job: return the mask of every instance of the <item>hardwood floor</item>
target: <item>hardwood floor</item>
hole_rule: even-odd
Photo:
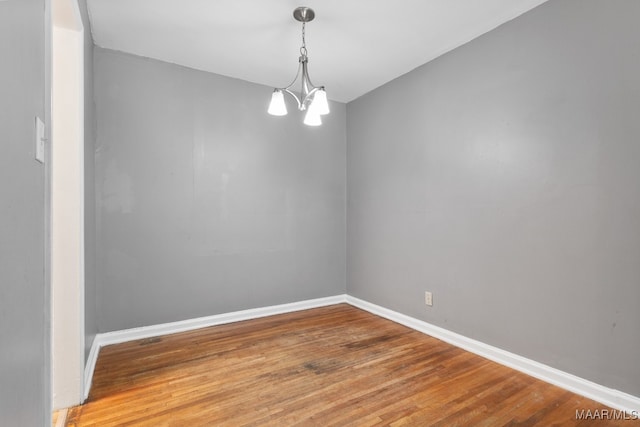
[[[52,426],[55,427],[61,427],[65,425],[66,417],[67,413],[67,409],[60,409],[62,410],[53,411],[52,416]]]
[[[395,323],[342,303],[332,306],[104,347],[100,353],[88,402],[70,410],[67,419],[67,426],[228,426],[297,425],[324,426],[411,426],[594,425],[629,426],[640,425],[638,420],[610,421],[576,419],[576,410],[601,411],[607,407],[500,365]]]

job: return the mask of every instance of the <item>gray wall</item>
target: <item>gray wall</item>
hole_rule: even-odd
[[[347,291],[353,295],[636,396],[640,394],[640,136],[640,25],[640,3],[636,0],[554,0],[348,104],[348,259]],[[424,306],[424,290],[434,291],[434,307]]]
[[[46,33],[50,27],[50,17],[45,12],[45,0],[21,0],[0,2],[0,134],[0,415],[4,425],[35,426],[51,425],[50,418],[51,399],[50,394],[49,291],[45,285],[45,170],[43,165],[35,161],[35,115],[45,120],[51,112],[44,106],[49,105],[46,58],[51,54],[45,47],[50,40]]]
[[[84,131],[85,144],[84,149],[85,158],[84,167],[85,213],[84,217],[85,237],[85,342],[85,363],[97,331],[97,325],[95,263],[96,241],[96,222],[95,171],[95,140],[93,78],[93,51],[94,47],[88,15],[86,0],[78,0],[84,28],[84,114],[85,118]]]
[[[332,102],[332,111],[320,128],[305,127],[297,110],[280,119],[265,114],[272,89],[266,87],[95,47],[94,75],[97,128],[95,173],[97,206],[97,249],[96,256],[98,329],[103,332],[345,293],[345,227],[346,105]]]

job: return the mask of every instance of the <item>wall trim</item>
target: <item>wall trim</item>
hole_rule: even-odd
[[[99,352],[101,347],[99,339],[98,339],[100,334],[96,334],[92,343],[87,359],[85,366],[84,373],[84,384],[82,400],[81,405],[87,400],[90,390],[97,360]]]
[[[84,383],[84,401],[88,397],[99,352],[101,348],[108,345],[117,344],[129,341],[188,331],[201,328],[231,323],[298,311],[332,305],[346,303],[346,294],[333,296],[290,303],[244,310],[197,318],[155,325],[97,334],[92,344],[85,368]]]
[[[640,414],[640,398],[617,390],[611,389],[557,369],[428,323],[352,296],[344,294],[329,297],[233,312],[181,321],[143,327],[97,334],[92,345],[85,370],[85,401],[88,396],[100,348],[109,345],[140,339],[187,331],[205,327],[219,325],[337,304],[346,303],[376,315],[403,325],[488,359],[616,409],[633,414]]]
[[[575,393],[601,403],[610,407],[636,415],[640,414],[640,398],[614,389],[609,388],[532,360],[431,324],[360,299],[347,295],[347,303],[379,316],[403,325],[498,363]]]

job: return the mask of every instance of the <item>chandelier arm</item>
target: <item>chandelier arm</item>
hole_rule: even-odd
[[[291,88],[296,82],[300,76],[301,75],[302,67],[302,62],[300,59],[298,66],[298,68],[296,74],[294,78],[291,82],[290,84],[283,88],[280,89],[284,90],[287,90]]]
[[[322,88],[319,87],[314,87],[304,98],[301,103],[304,104],[306,104],[309,99],[311,99],[312,95],[316,92]]]
[[[302,70],[301,87],[302,85],[301,95],[306,99],[311,89],[315,88],[314,87],[309,78],[307,65],[308,63],[308,58],[304,57],[302,64]]]
[[[308,62],[305,57],[305,61],[302,65],[302,86],[303,90],[302,94],[303,98],[302,104],[306,104],[306,103],[312,96],[316,91],[323,87],[318,87],[313,84],[310,79],[307,66]]]
[[[306,109],[306,105],[314,93],[324,87],[318,87],[314,86],[309,77],[307,68],[308,58],[305,56],[301,56],[299,60],[299,66],[295,77],[289,85],[283,88],[278,88],[278,89],[288,93],[296,100],[299,110],[302,111]],[[300,78],[301,82],[301,88],[300,97],[290,90]]]
[[[299,61],[299,64],[297,72],[293,80],[288,86],[276,89],[287,93],[293,97],[297,103],[299,111],[300,110],[302,110],[302,106],[303,104],[298,96],[292,91],[290,89],[296,82],[299,78],[301,73],[302,67],[302,61]]]
[[[282,90],[290,95],[296,100],[298,107],[299,110],[303,110],[303,102],[301,102],[297,95],[289,89],[290,85],[289,87],[281,89]]]
[[[306,80],[306,85],[312,89],[317,89],[317,87],[311,82],[308,70],[307,63],[308,65],[308,60],[304,62],[302,71],[303,77],[302,77],[305,82]]]

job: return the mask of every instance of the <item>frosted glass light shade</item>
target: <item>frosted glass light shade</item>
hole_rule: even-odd
[[[324,89],[319,89],[314,95],[312,102],[309,108],[315,112],[319,115],[326,115],[330,112],[326,93]]]
[[[320,115],[313,110],[310,107],[305,115],[304,122],[304,124],[310,126],[319,126],[322,124]]]
[[[268,109],[268,114],[276,116],[282,116],[287,115],[287,110],[284,98],[283,92],[280,90],[274,90]]]

